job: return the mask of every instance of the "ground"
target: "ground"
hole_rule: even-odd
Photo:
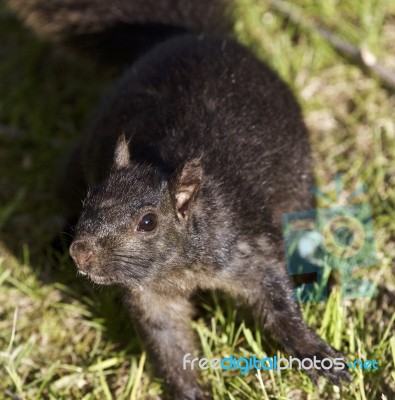
[[[114,288],[93,287],[79,277],[67,255],[56,258],[48,244],[63,223],[59,208],[52,195],[58,165],[68,146],[82,131],[100,94],[111,81],[112,71],[103,71],[59,51],[24,29],[5,7],[0,7],[0,230],[0,399],[156,399],[162,392],[161,381],[153,376],[151,362],[147,359],[139,337],[122,306],[122,292]],[[306,375],[296,370],[283,371],[281,375],[264,371],[257,377],[252,371],[243,376],[237,371],[203,371],[202,382],[211,386],[215,399],[390,399],[395,397],[395,343],[394,330],[395,308],[395,152],[394,93],[357,65],[337,54],[317,33],[296,27],[260,0],[238,0],[235,35],[260,57],[272,65],[293,88],[302,106],[310,132],[317,188],[331,199],[329,203],[321,196],[318,201],[320,207],[327,207],[344,200],[363,183],[366,191],[359,200],[372,207],[377,260],[374,265],[358,269],[356,273],[378,285],[373,298],[342,299],[340,285],[336,286],[327,302],[301,304],[305,320],[327,341],[344,352],[351,359],[376,359],[379,363],[378,371],[353,371],[353,382],[338,388],[322,380],[315,389]],[[356,46],[365,46],[386,66],[395,70],[395,3],[390,0],[304,1],[296,2],[310,21],[322,23]],[[247,312],[219,294],[204,294],[199,300],[199,312],[193,326],[200,340],[204,357],[282,356],[275,342],[262,333]],[[335,195],[336,174],[342,174],[343,186],[338,200]]]

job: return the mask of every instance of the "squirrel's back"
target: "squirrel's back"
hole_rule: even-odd
[[[115,144],[122,131],[130,142],[130,149],[133,161],[153,164],[170,173],[187,161],[200,156],[205,172],[219,183],[238,213],[252,213],[264,203],[265,209],[259,213],[277,214],[272,208],[277,207],[284,212],[299,209],[310,209],[311,196],[306,196],[312,183],[307,135],[298,104],[287,85],[267,66],[258,61],[249,50],[231,40],[210,38],[188,35],[171,39],[152,50],[133,65],[115,85],[105,98],[89,131],[84,150],[85,169],[90,184],[100,183],[111,169]]]

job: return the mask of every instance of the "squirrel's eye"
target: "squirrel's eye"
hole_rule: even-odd
[[[148,232],[152,231],[156,228],[157,224],[157,217],[156,215],[152,213],[147,213],[149,214],[144,215],[141,219],[138,226],[138,231],[144,231]]]

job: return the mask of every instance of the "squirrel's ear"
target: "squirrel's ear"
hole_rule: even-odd
[[[203,171],[200,158],[196,158],[186,163],[180,168],[176,170],[171,180],[170,190],[173,197],[178,218],[185,221],[188,219],[191,207],[199,191],[203,177]]]
[[[115,149],[114,158],[114,166],[116,169],[120,169],[128,167],[130,164],[130,155],[127,141],[126,140],[125,134],[123,133],[124,134],[120,135],[117,141]]]

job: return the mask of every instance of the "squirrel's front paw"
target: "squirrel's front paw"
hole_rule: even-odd
[[[314,344],[310,342],[310,346],[306,352],[299,353],[298,357],[300,360],[309,359],[312,361],[312,368],[306,369],[305,370],[314,384],[317,384],[319,374],[329,380],[332,384],[341,385],[341,381],[351,382],[351,377],[349,372],[347,369],[347,364],[344,356],[319,338],[315,337]]]

